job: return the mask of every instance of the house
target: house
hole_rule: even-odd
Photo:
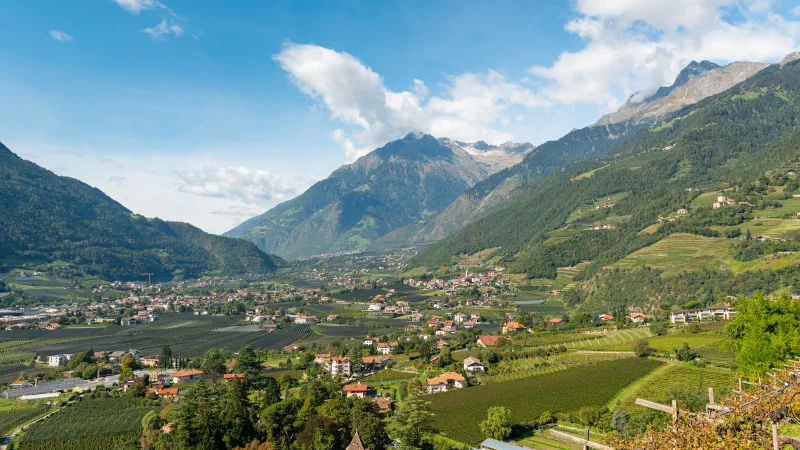
[[[377,352],[383,355],[388,355],[392,353],[393,349],[393,347],[397,347],[398,343],[397,342],[394,342],[390,343],[380,343],[376,346]],[[390,345],[392,344],[396,344],[394,346]]]
[[[316,316],[296,316],[294,320],[295,325],[296,324],[315,324],[317,319]]]
[[[482,335],[477,338],[476,342],[479,346],[484,347],[491,347],[499,345],[503,341],[507,339],[500,336]]]
[[[677,210],[677,213],[680,215],[684,215],[688,214],[688,210],[685,208],[681,208]]]
[[[390,364],[393,364],[394,362],[390,357],[381,355],[382,356],[366,356],[361,358],[362,364],[366,370],[372,371],[381,370]]]
[[[335,314],[331,314],[326,317],[327,322],[328,321],[334,321],[338,319],[339,317],[339,315]]]
[[[465,378],[456,372],[447,372],[436,377],[427,379],[427,384],[428,386],[427,393],[445,392],[449,389],[459,389],[464,387],[465,383]]]
[[[333,357],[331,360],[330,372],[333,377],[338,375],[345,376],[351,376],[351,361],[349,357],[345,356],[341,356],[339,357]]]
[[[527,330],[527,327],[514,321],[511,321],[504,324],[501,329],[501,334],[507,334],[511,332],[514,332]]]
[[[344,390],[347,398],[354,397],[361,398],[365,398],[372,389],[365,383],[359,382],[355,384],[349,384],[344,386]]]
[[[202,371],[193,369],[189,370],[176,372],[172,374],[172,383],[174,384],[188,382],[197,380],[202,377]]]
[[[548,325],[560,325],[562,322],[563,324],[563,319],[559,318],[551,318],[548,322],[547,321]]]
[[[147,356],[140,359],[142,365],[146,367],[156,367],[160,366],[162,362],[162,358],[159,356]]]
[[[371,401],[375,402],[378,407],[380,413],[384,414],[392,411],[393,402],[391,398],[381,397],[373,397]]]
[[[32,386],[32,384],[25,380],[18,380],[9,385],[12,389],[16,389],[25,388]]]
[[[612,315],[605,313],[598,316],[601,321],[610,321],[614,320],[614,317]]]
[[[244,374],[239,374],[227,373],[223,375],[223,379],[225,382],[229,382],[235,379],[241,382],[245,382],[246,375]]]
[[[627,315],[627,317],[631,322],[638,323],[642,323],[649,319],[649,316],[642,313],[636,312],[632,312]]]
[[[69,356],[62,354],[57,355],[52,355],[48,357],[48,366],[52,367],[56,367],[64,365],[69,361]]]
[[[378,312],[382,310],[383,310],[384,306],[382,304],[378,303],[370,303],[368,306],[368,311],[373,312]]]
[[[162,398],[164,398],[170,401],[176,401],[179,396],[179,390],[180,389],[176,388],[151,387],[146,390],[146,394],[154,394]]]
[[[674,324],[679,323],[686,323],[696,321],[705,321],[717,319],[724,320],[730,320],[737,312],[731,308],[725,307],[721,307],[717,308],[698,308],[673,312],[670,313],[670,322]]]
[[[120,321],[120,325],[125,326],[129,326],[139,324],[138,320],[134,318],[122,318]]]
[[[478,358],[472,357],[467,357],[463,362],[463,366],[464,370],[468,373],[485,372],[486,368],[481,362]]]

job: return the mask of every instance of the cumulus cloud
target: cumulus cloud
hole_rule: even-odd
[[[613,109],[634,92],[651,93],[660,86],[671,84],[677,74],[689,61],[706,59],[721,63],[743,60],[750,61],[776,61],[800,46],[800,22],[790,20],[772,12],[772,3],[767,0],[579,0],[573,5],[578,16],[566,23],[565,30],[586,39],[585,47],[575,52],[562,52],[553,65],[531,67],[529,72],[547,83],[540,93],[555,104],[594,103]],[[736,15],[737,20],[726,19]]]
[[[62,31],[58,30],[50,30],[49,33],[52,38],[60,42],[68,42],[73,40],[73,37]]]
[[[327,108],[333,118],[350,127],[350,132],[340,128],[332,131],[332,138],[343,147],[349,160],[353,160],[389,140],[397,138],[413,130],[417,130],[464,140],[504,141],[511,136],[497,129],[495,123],[504,120],[509,108],[515,106],[533,107],[546,103],[527,87],[509,81],[502,74],[491,70],[484,74],[467,73],[449,78],[442,95],[429,97],[429,89],[423,81],[415,79],[407,91],[396,92],[387,88],[381,76],[352,55],[319,46],[288,43],[274,58],[299,89]]]
[[[208,197],[223,198],[240,202],[252,210],[259,209],[262,213],[264,208],[271,206],[278,202],[282,202],[294,197],[298,193],[301,186],[295,181],[290,181],[277,174],[261,170],[253,170],[246,167],[206,167],[196,171],[178,171],[177,174],[181,181],[179,188],[181,192]],[[233,211],[237,208],[230,207],[227,211]]]
[[[167,19],[163,19],[158,25],[141,30],[155,39],[161,39],[159,40],[167,39],[171,35],[178,37],[183,35],[184,31],[183,27],[175,23],[168,22]]]

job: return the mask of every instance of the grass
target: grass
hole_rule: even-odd
[[[573,368],[550,374],[529,377],[517,380],[457,390],[428,396],[432,410],[436,415],[434,423],[443,435],[457,437],[472,444],[478,444],[484,437],[479,430],[479,423],[485,419],[488,406],[505,406],[510,409],[516,423],[537,419],[544,412],[567,412],[577,410],[584,406],[602,407],[622,389],[626,386],[662,364],[658,361],[627,358],[618,360],[603,362]]]

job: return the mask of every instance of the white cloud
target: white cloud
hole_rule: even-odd
[[[183,35],[184,31],[183,27],[182,27],[176,23],[170,23],[164,18],[158,25],[141,30],[155,39],[167,39],[171,35],[178,37]]]
[[[277,174],[261,170],[253,170],[243,166],[215,167],[206,166],[199,170],[193,171],[178,171],[177,175],[181,180],[179,191],[205,197],[224,198],[240,202],[251,208],[257,206],[264,208],[289,199],[297,195],[299,186],[291,182]]]
[[[797,6],[792,9],[791,9],[790,13],[795,16],[800,16],[800,6]]]
[[[52,38],[60,42],[68,42],[73,40],[73,37],[62,31],[58,30],[50,30],[49,33]]]
[[[546,82],[541,94],[556,104],[600,104],[611,111],[634,92],[651,93],[660,86],[671,84],[677,74],[689,61],[706,59],[721,63],[743,60],[775,62],[800,46],[800,22],[792,21],[772,12],[772,0],[579,0],[573,5],[578,16],[566,24],[565,29],[587,40],[581,51],[563,52],[552,66],[531,66],[530,72]],[[724,17],[733,12],[741,20],[729,21]]]
[[[133,14],[138,15],[141,11],[145,10],[149,10],[159,8],[164,8],[164,5],[156,0],[111,0],[127,11]]]
[[[449,79],[442,96],[428,97],[430,91],[423,81],[415,79],[409,91],[394,92],[385,86],[382,77],[352,55],[319,46],[288,43],[274,58],[302,92],[317,100],[328,109],[332,117],[351,128],[352,133],[339,128],[332,132],[332,138],[344,148],[347,158],[351,161],[389,140],[398,138],[413,130],[417,130],[464,140],[484,139],[490,142],[508,140],[510,135],[495,128],[495,123],[504,121],[507,110],[514,106],[534,107],[545,102],[524,86],[510,82],[501,74],[491,70],[484,74],[466,73]]]

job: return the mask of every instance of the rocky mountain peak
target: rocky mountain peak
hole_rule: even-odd
[[[785,65],[790,63],[796,60],[800,59],[800,52],[795,52],[788,54],[780,63],[780,67],[784,67]]]

